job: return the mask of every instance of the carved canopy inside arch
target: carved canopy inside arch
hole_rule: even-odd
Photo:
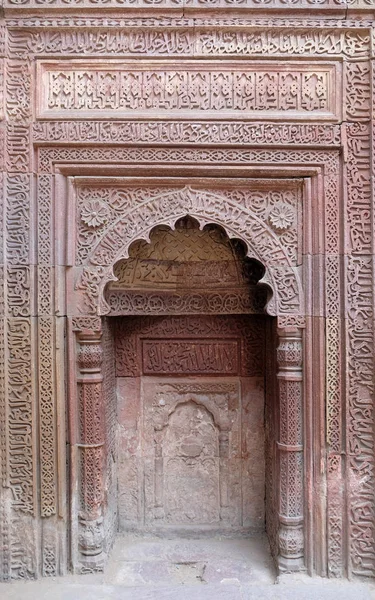
[[[113,270],[115,264],[129,257],[129,248],[137,240],[144,240],[149,244],[151,231],[157,226],[166,225],[173,230],[177,222],[188,215],[197,221],[201,229],[210,224],[214,224],[222,228],[230,239],[235,238],[245,243],[247,256],[263,264],[265,272],[259,283],[265,284],[273,291],[266,308],[270,315],[292,314],[296,315],[303,314],[303,303],[299,267],[291,252],[285,237],[296,218],[292,207],[280,202],[276,203],[266,219],[258,215],[253,208],[234,196],[229,197],[218,190],[203,190],[190,186],[167,190],[131,205],[110,221],[88,254],[77,288],[84,291],[88,286],[85,282],[94,273],[96,280],[98,314],[108,314],[110,310],[104,296],[104,289],[108,282],[117,280]],[[105,205],[103,198],[103,214]]]
[[[230,240],[223,229],[215,225],[207,225],[201,230],[198,222],[189,215],[176,222],[174,230],[165,225],[154,228],[150,234],[150,243],[140,239],[133,243],[129,250],[129,258],[119,261],[114,268],[115,282],[109,282],[105,292],[105,299],[113,315],[156,314],[178,314],[263,313],[267,301],[268,289],[263,285],[255,285],[264,274],[264,267],[257,261],[247,258],[245,245],[238,240]]]

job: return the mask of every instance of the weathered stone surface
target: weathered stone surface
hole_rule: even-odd
[[[159,0],[4,0],[0,28],[0,579],[24,579],[103,570],[120,523],[164,520],[163,526],[195,520],[194,528],[212,524],[249,527],[266,522],[272,551],[280,571],[304,571],[330,577],[375,575],[374,388],[374,100],[374,8],[371,0],[268,0]],[[235,386],[217,414],[211,406],[225,394],[202,389],[206,382]],[[170,387],[171,414],[155,408],[162,385]],[[199,513],[199,493],[190,493],[190,482],[207,495]],[[177,391],[188,379],[195,391]]]
[[[223,599],[237,600],[257,598],[264,600],[292,600],[316,598],[330,600],[339,597],[345,600],[372,600],[375,590],[374,585],[367,585],[363,583],[343,582],[298,576],[284,575],[276,580],[273,565],[268,554],[267,541],[264,537],[249,539],[225,539],[211,538],[195,540],[149,538],[137,535],[119,537],[115,544],[114,551],[104,573],[84,576],[71,576],[27,583],[0,584],[0,591],[4,600],[28,600],[36,596],[46,598],[53,596],[63,600],[82,598],[128,600],[135,597],[146,600],[181,598],[188,600]]]

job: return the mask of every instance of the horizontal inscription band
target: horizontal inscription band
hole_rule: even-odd
[[[68,67],[59,63],[42,62],[40,66],[41,94],[38,103],[40,118],[81,117],[84,113],[86,118],[106,116],[135,119],[144,118],[201,118],[210,119],[219,117],[228,119],[239,118],[245,119],[258,118],[264,113],[275,119],[280,112],[284,118],[304,118],[311,113],[324,120],[336,118],[335,102],[331,91],[339,84],[336,69],[340,66],[331,64],[275,64],[271,62],[253,62],[245,65],[241,62],[227,64],[204,61],[183,61],[180,69],[172,69],[167,61],[157,61],[142,63],[138,66],[113,61],[108,64],[88,65],[78,61]]]

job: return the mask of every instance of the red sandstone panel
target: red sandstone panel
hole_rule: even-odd
[[[115,321],[116,367],[116,373],[118,377],[128,377],[139,376],[142,371],[142,344],[157,354],[161,339],[165,343],[167,338],[173,349],[175,341],[185,337],[185,342],[198,344],[204,348],[207,341],[220,341],[220,345],[213,348],[228,348],[228,342],[232,350],[236,349],[235,354],[230,358],[231,370],[239,360],[238,367],[230,373],[245,376],[257,376],[262,374],[264,359],[264,330],[265,324],[264,317],[252,315],[247,316],[225,315],[218,316],[210,315],[184,315],[186,316],[138,317],[132,317],[120,318]],[[199,367],[197,355],[193,361],[191,356],[184,363],[184,372],[194,374],[208,374],[213,372],[209,362],[205,368]],[[163,370],[176,374],[175,354],[167,359],[172,359],[171,365],[158,366],[158,360],[143,371],[163,374]],[[216,363],[215,372],[225,374],[229,364],[223,364],[223,354],[216,355],[216,350],[209,352],[209,356],[214,358]]]
[[[149,530],[161,529],[192,530],[198,533],[201,529],[222,530],[264,530],[264,391],[261,377],[228,377],[228,373],[239,374],[239,350],[241,339],[259,327],[256,319],[228,318],[224,324],[228,335],[237,329],[238,340],[197,336],[187,339],[180,339],[182,330],[209,334],[220,329],[222,317],[172,317],[156,320],[136,318],[125,320],[126,329],[117,328],[117,348],[121,348],[121,336],[134,329],[140,334],[148,332],[175,331],[177,338],[146,338],[134,346],[136,361],[143,369],[138,377],[119,377],[117,381],[119,426],[119,507],[120,529],[145,528]],[[251,354],[262,354],[262,335],[258,335],[258,347],[247,346],[246,364],[251,364]],[[225,349],[230,355],[222,354]]]
[[[44,61],[38,64],[39,89],[38,118],[123,118],[138,119],[149,118],[216,119],[219,113],[221,118],[236,119],[271,119],[276,117],[288,120],[304,119],[313,117],[323,120],[336,120],[339,116],[336,111],[338,104],[330,91],[340,83],[340,65],[336,63],[311,64],[304,61],[284,64],[265,61],[230,62],[200,61],[182,61],[178,69],[163,60],[132,63],[121,62],[111,59],[106,64],[75,60],[68,64]]]

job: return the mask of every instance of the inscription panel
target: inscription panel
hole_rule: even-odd
[[[238,341],[202,340],[142,340],[143,374],[171,374],[180,375],[188,373],[193,374],[237,374],[239,367],[239,346]]]
[[[278,57],[283,56],[343,56],[361,58],[369,56],[370,37],[367,29],[342,29],[353,26],[353,22],[340,22],[340,30],[337,21],[331,20],[325,24],[330,28],[324,30],[322,21],[314,21],[311,28],[305,28],[306,20],[293,19],[293,29],[289,20],[280,20],[273,25],[263,19],[245,18],[214,18],[210,16],[202,18],[141,18],[124,16],[107,18],[105,28],[102,19],[86,15],[83,26],[80,18],[79,26],[72,28],[73,18],[56,17],[52,18],[45,15],[41,20],[36,17],[29,17],[21,21],[29,28],[42,28],[37,32],[30,29],[27,34],[10,28],[9,32],[12,49],[18,49],[22,44],[22,50],[31,53],[81,57],[83,45],[86,56],[145,56],[153,57],[170,56],[189,57],[230,56]],[[13,20],[8,17],[9,27],[19,26],[21,19]]]
[[[261,123],[226,121],[178,121],[119,121],[115,122],[111,119],[104,121],[50,121],[33,123],[33,138],[36,143],[47,142],[67,142],[74,144],[85,142],[89,144],[106,143],[117,144],[130,143],[156,143],[160,145],[176,143],[209,145],[214,144],[227,145],[240,143],[242,145],[251,144],[286,144],[296,146],[300,145],[339,146],[341,138],[340,126],[336,124],[298,123]]]
[[[181,369],[188,374],[240,374],[245,377],[259,376],[263,373],[264,350],[264,320],[262,316],[206,315],[135,317],[115,318],[115,334],[116,376],[121,377],[139,377],[143,374],[181,374]]]
[[[311,114],[318,115],[320,119],[337,119],[334,96],[330,91],[339,87],[339,64],[327,63],[312,66],[305,63],[292,64],[257,62],[244,64],[238,61],[230,64],[201,61],[184,61],[180,69],[172,69],[166,61],[145,62],[139,64],[110,61],[109,65],[75,61],[67,66],[60,63],[43,62],[39,66],[39,79],[41,83],[41,92],[38,103],[38,116],[44,118],[80,117],[93,118],[105,116],[134,119],[144,118],[169,119],[175,116],[182,118],[217,118],[218,114],[223,118],[270,118],[279,115],[284,119],[305,118]]]

